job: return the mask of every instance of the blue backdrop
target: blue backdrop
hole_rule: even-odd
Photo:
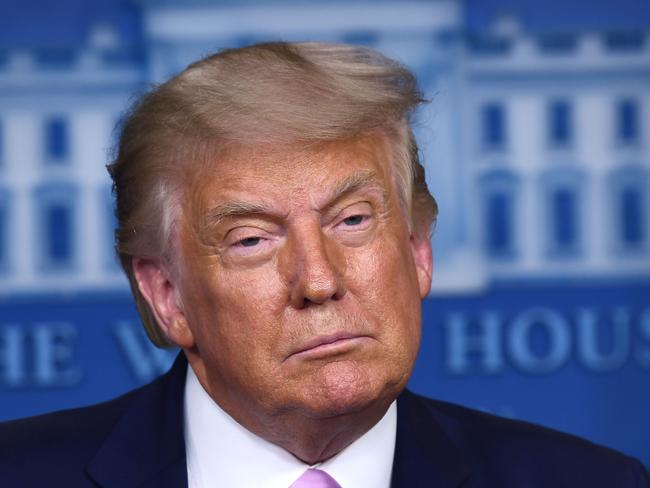
[[[0,5],[0,420],[105,400],[144,383],[167,369],[177,352],[154,349],[146,340],[124,281],[112,255],[112,204],[105,169],[120,118],[136,92],[173,74],[194,59],[215,49],[268,39],[308,39],[353,42],[372,46],[400,59],[414,70],[431,102],[414,121],[430,186],[440,203],[441,217],[434,238],[436,267],[432,294],[424,303],[423,343],[410,388],[427,395],[565,430],[637,456],[650,466],[650,111],[650,5],[642,0],[549,2],[494,0],[485,1],[333,2],[286,0],[277,2],[69,0],[53,3],[32,1]]]

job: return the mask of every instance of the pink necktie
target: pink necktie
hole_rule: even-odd
[[[327,473],[321,470],[309,468],[288,488],[341,488],[341,486]]]

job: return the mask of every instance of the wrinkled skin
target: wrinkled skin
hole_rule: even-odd
[[[175,236],[176,262],[172,266],[159,259],[134,259],[134,267],[141,290],[169,338],[184,350],[203,387],[218,404],[246,428],[310,463],[335,455],[375,424],[407,383],[419,348],[421,321],[421,299],[428,293],[431,279],[431,251],[429,239],[412,238],[391,174],[388,147],[383,137],[376,135],[349,141],[330,143],[316,150],[259,147],[230,150],[188,184]]]

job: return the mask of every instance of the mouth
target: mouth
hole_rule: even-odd
[[[313,359],[323,358],[329,356],[342,354],[362,345],[367,341],[371,340],[371,336],[346,333],[337,333],[339,334],[322,335],[310,340],[289,355],[286,359],[298,358]]]

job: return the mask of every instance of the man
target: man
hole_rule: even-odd
[[[149,337],[159,346],[175,344],[183,350],[170,372],[150,385],[105,404],[6,424],[0,428],[0,486],[76,486],[377,487],[417,487],[650,486],[639,462],[582,440],[523,423],[509,421],[403,392],[420,346],[421,301],[429,292],[432,270],[430,231],[438,210],[427,189],[407,117],[422,99],[410,72],[372,50],[343,45],[270,43],[222,52],[196,63],[140,100],[125,124],[116,161],[110,167],[117,199],[117,248]]]

